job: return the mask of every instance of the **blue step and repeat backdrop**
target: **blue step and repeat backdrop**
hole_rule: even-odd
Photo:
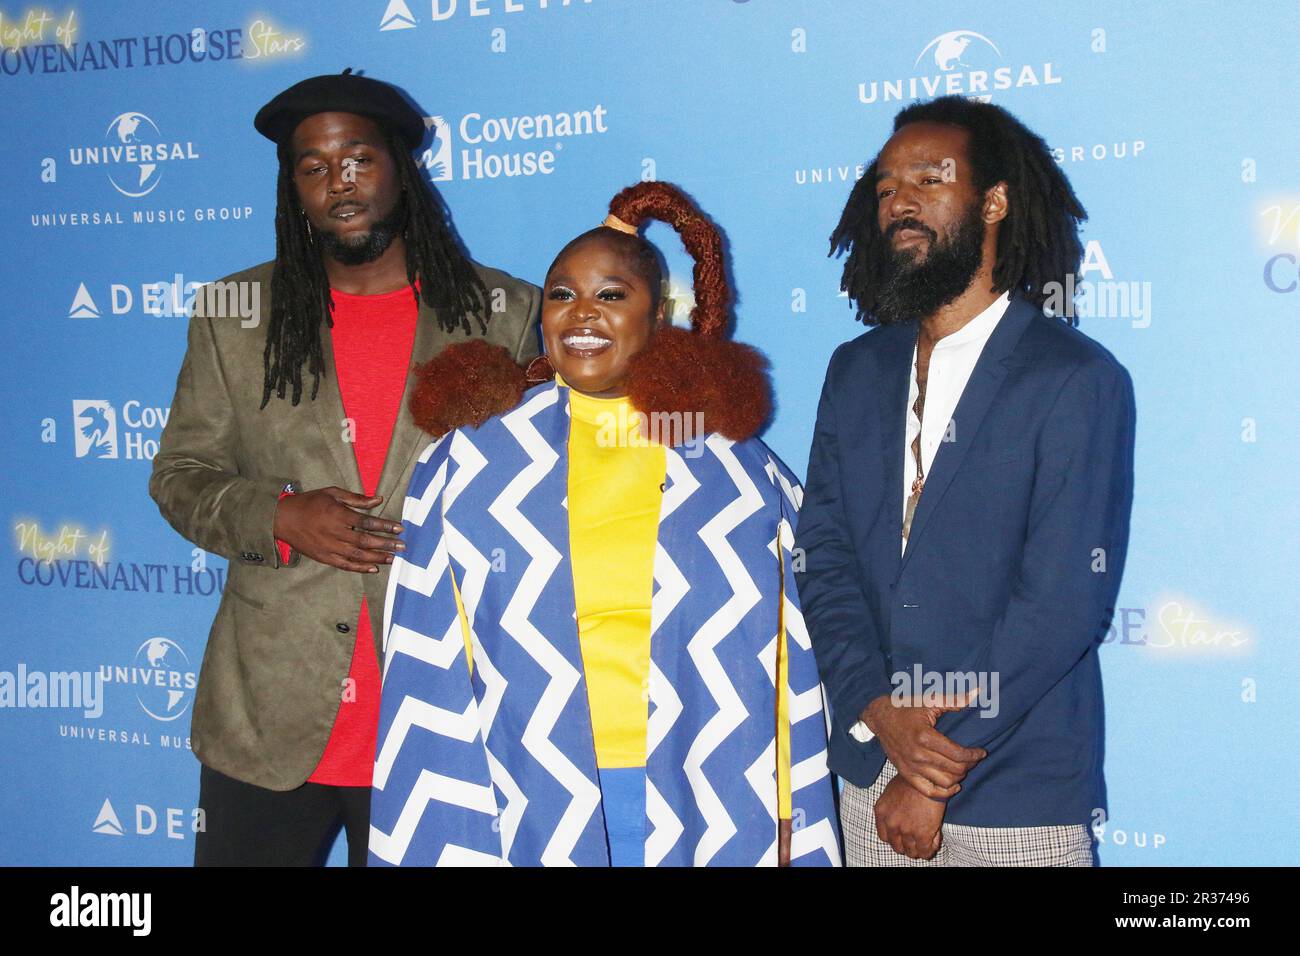
[[[196,679],[227,564],[178,537],[159,516],[145,489],[185,345],[186,311],[196,286],[273,256],[275,151],[250,125],[256,108],[299,78],[352,67],[404,87],[440,130],[421,158],[475,258],[536,282],[565,240],[601,220],[614,191],[650,177],[683,184],[727,232],[738,295],[737,334],[771,356],[779,407],[767,441],[802,473],[824,368],[834,346],[858,333],[826,241],[849,192],[906,102],[948,92],[985,97],[1014,111],[1048,141],[1090,213],[1079,307],[1082,328],[1116,354],[1134,375],[1140,415],[1132,548],[1115,623],[1102,652],[1107,698],[1108,816],[1095,818],[1104,865],[1300,863],[1296,749],[1300,712],[1295,566],[1297,439],[1295,333],[1300,304],[1300,136],[1295,119],[1295,2],[938,3],[916,9],[856,0],[362,0],[351,2],[57,3],[39,8],[0,0],[0,84],[7,121],[0,141],[3,320],[3,544],[0,589],[7,624],[0,639],[0,864],[187,864],[192,858],[198,771],[188,740]],[[689,298],[689,265],[669,230],[650,230],[669,256],[676,300]],[[150,163],[115,146],[159,143]]]

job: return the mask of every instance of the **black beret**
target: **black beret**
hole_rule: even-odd
[[[323,112],[346,112],[361,115],[390,125],[413,151],[420,145],[425,135],[424,119],[392,85],[352,73],[350,68],[341,73],[317,76],[301,81],[280,93],[258,111],[254,120],[256,130],[277,144],[287,143],[300,122],[309,116]]]

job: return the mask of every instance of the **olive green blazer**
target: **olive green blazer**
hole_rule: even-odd
[[[333,485],[362,493],[355,455],[349,442],[328,332],[325,327],[325,371],[313,401],[308,378],[299,405],[274,396],[260,409],[273,263],[265,263],[220,281],[257,283],[261,319],[255,326],[196,303],[170,414],[153,466],[149,490],[165,518],[184,538],[230,561],[227,584],[208,638],[195,699],[190,739],[201,762],[228,776],[273,790],[291,790],[305,782],[323,755],[339,706],[353,651],[358,608],[366,597],[378,655],[388,570],[375,574],[348,573],[299,556],[282,565],[273,536],[274,515],[282,488],[291,481],[307,490]],[[413,421],[407,402],[414,386],[413,369],[468,333],[443,331],[430,308],[421,303],[405,393],[377,491],[385,500],[376,514],[400,522],[406,487],[419,453],[430,442]],[[539,289],[502,272],[476,266],[494,300],[486,338],[523,363],[538,354]]]

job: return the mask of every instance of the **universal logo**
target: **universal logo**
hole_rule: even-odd
[[[1015,88],[1056,85],[1062,82],[1054,63],[1003,65],[1004,55],[992,39],[973,30],[953,30],[933,38],[916,57],[913,76],[865,81],[858,84],[858,101],[866,106],[884,102],[926,99],[944,95],[962,95],[988,102],[994,92]]]
[[[143,113],[125,112],[111,120],[104,134],[102,144],[71,146],[68,151],[69,162],[74,166],[102,166],[114,188],[122,195],[131,198],[141,198],[152,193],[159,183],[165,166],[200,158],[193,141],[166,140],[155,121]]]
[[[197,676],[186,653],[181,646],[167,637],[150,637],[140,645],[130,666],[112,665],[100,665],[98,675],[104,682],[130,685],[135,691],[139,706],[149,716],[161,722],[175,721],[187,712],[197,685]]]

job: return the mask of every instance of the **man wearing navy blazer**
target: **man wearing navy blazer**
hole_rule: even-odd
[[[1102,693],[1098,653],[1118,591],[1128,537],[1135,413],[1130,376],[1107,351],[1075,329],[1071,297],[1081,252],[1077,226],[1086,214],[1042,140],[999,106],[948,97],[908,107],[895,118],[894,133],[854,189],[832,240],[832,251],[847,252],[843,285],[872,331],[840,346],[831,359],[819,407],[797,537],[805,561],[798,582],[802,606],[832,709],[830,768],[844,779],[841,814],[849,865],[1092,865],[1091,817],[1104,806]]]

